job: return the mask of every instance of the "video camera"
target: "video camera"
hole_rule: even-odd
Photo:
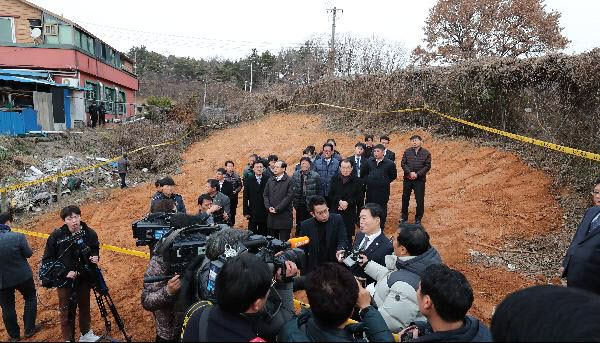
[[[171,228],[171,213],[160,213],[158,214],[151,214],[144,218],[132,224],[133,238],[136,239],[136,246],[152,246],[162,238]]]
[[[233,248],[227,245],[223,255],[216,260],[210,262],[208,280],[206,288],[209,294],[213,295],[215,288],[217,275],[227,260],[232,257],[236,256],[244,250],[261,258],[264,262],[268,264],[274,274],[281,268],[281,276],[283,281],[289,281],[286,277],[286,261],[290,261],[295,263],[299,269],[303,269],[305,256],[303,250],[298,248],[311,242],[308,237],[293,238],[286,242],[276,239],[272,236],[252,235],[245,241],[240,243],[243,247]]]
[[[203,259],[206,251],[206,242],[211,234],[228,226],[218,225],[193,225],[193,226],[177,229],[172,229],[164,235],[159,243],[160,247],[158,249],[159,254],[163,256],[164,261],[169,264],[173,273],[181,274],[185,271],[187,266],[194,260],[199,258]]]

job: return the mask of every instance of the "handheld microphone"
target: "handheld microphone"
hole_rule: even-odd
[[[164,275],[160,276],[155,276],[145,277],[144,279],[144,283],[153,283],[165,281],[169,280],[175,276],[173,275]]]
[[[309,244],[310,242],[310,240],[308,236],[304,236],[302,237],[298,237],[289,239],[288,242],[291,246],[291,248],[296,248],[304,246]]]

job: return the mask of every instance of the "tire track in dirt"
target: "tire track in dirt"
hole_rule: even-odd
[[[550,191],[551,180],[544,174],[529,167],[513,154],[486,147],[479,147],[462,140],[436,140],[425,132],[417,132],[425,138],[425,147],[432,152],[433,161],[427,184],[424,225],[430,233],[433,242],[447,264],[464,272],[474,287],[475,303],[471,312],[479,317],[489,321],[494,307],[510,292],[534,283],[519,273],[469,263],[469,249],[494,252],[475,243],[499,246],[506,240],[528,238],[557,229],[562,223],[562,212]],[[318,117],[299,114],[279,114],[211,134],[208,138],[194,144],[183,154],[184,162],[181,174],[174,176],[178,192],[183,195],[189,212],[198,210],[195,199],[204,191],[204,183],[228,159],[235,161],[238,174],[252,152],[263,156],[273,152],[294,168],[305,145],[319,146],[328,138],[335,138],[341,153],[346,156],[352,154],[354,144],[363,137],[325,131]],[[101,255],[101,264],[112,296],[129,332],[136,341],[153,340],[155,336],[153,316],[141,307],[140,298],[143,274],[148,261],[139,258],[103,251]],[[81,206],[83,219],[96,230],[102,243],[141,250],[145,247],[136,247],[131,235],[131,223],[146,214],[154,187],[149,183],[134,188],[113,190],[108,200],[100,202],[89,202]],[[52,341],[60,339],[56,291],[37,288],[40,299],[39,319],[48,322],[44,330],[35,336],[36,341]],[[396,229],[399,218],[402,181],[395,181],[392,185],[387,234]],[[37,231],[49,233],[62,223],[57,213],[51,213],[35,219],[26,227]],[[391,134],[391,148],[400,157],[413,132]],[[43,251],[44,240],[28,237],[29,242],[36,251],[30,262],[36,273]],[[101,332],[103,328],[96,305],[92,304],[95,333]],[[247,225],[239,208],[236,222],[241,228]],[[410,220],[414,220],[414,197],[411,201]],[[121,338],[115,327],[112,334],[117,340]],[[0,338],[7,339],[6,332],[2,327]],[[22,301],[18,300],[18,312],[22,312]]]

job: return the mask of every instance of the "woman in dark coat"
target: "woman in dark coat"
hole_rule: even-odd
[[[355,232],[357,204],[361,203],[360,198],[362,194],[362,181],[352,174],[353,167],[349,160],[344,160],[340,166],[340,173],[336,176],[332,178],[330,192],[329,191],[330,210],[335,213],[339,213],[342,217],[345,225],[348,236],[348,241],[352,243]]]

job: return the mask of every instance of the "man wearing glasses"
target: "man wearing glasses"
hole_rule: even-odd
[[[600,295],[600,256],[598,252],[600,249],[600,179],[595,182],[594,188],[591,193],[593,197],[593,206],[587,210],[577,230],[570,246],[562,263],[561,273],[567,280],[567,286],[584,289]]]

